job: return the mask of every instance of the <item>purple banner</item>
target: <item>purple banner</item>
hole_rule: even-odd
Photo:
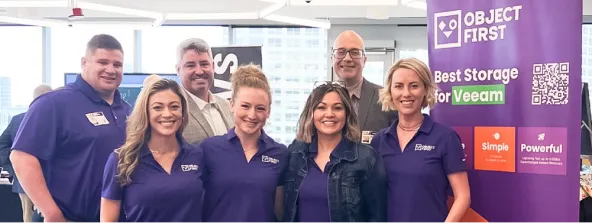
[[[579,221],[579,190],[580,150],[582,38],[582,0],[547,0],[543,2],[534,0],[507,0],[485,1],[450,0],[428,0],[428,19],[429,63],[439,89],[437,93],[437,104],[431,113],[435,120],[452,127],[459,133],[466,153],[472,200],[471,208],[489,221]]]

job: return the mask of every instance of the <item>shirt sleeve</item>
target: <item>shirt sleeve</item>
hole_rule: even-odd
[[[447,175],[453,173],[462,171],[466,171],[465,156],[464,150],[463,150],[460,138],[456,132],[451,132],[446,140],[446,141],[442,156],[444,170]]]
[[[290,154],[289,150],[285,147],[283,147],[283,152],[281,157],[280,158],[279,164],[281,165],[280,174],[280,176],[278,182],[278,186],[284,186],[286,180],[286,176],[288,172],[290,159]]]
[[[117,179],[117,171],[118,155],[114,152],[112,152],[109,157],[107,162],[105,166],[103,177],[101,197],[113,200],[122,200],[123,194],[123,188]]]
[[[49,95],[40,97],[31,104],[17,132],[13,145],[13,149],[25,152],[43,160],[50,160],[56,152],[57,148],[57,143],[58,131],[62,128],[61,123],[61,115],[59,111],[57,111],[58,106],[53,98]]]

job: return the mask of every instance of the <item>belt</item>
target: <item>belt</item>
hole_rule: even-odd
[[[46,218],[42,216],[44,215],[40,213],[42,212],[39,209],[38,210],[36,206],[33,206],[33,210],[40,216],[43,218]],[[85,223],[82,221],[70,221],[67,219],[65,220],[69,223]]]

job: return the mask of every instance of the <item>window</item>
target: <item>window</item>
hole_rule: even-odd
[[[280,40],[283,45],[288,47],[270,47],[267,45],[262,46],[263,55],[271,55],[272,57],[263,57],[263,62],[262,67],[268,78],[273,89],[273,98],[284,100],[288,98],[291,100],[283,103],[272,103],[272,114],[269,120],[273,120],[273,123],[264,128],[276,130],[269,134],[281,143],[288,144],[295,138],[295,128],[300,114],[307,99],[308,95],[314,86],[314,81],[319,80],[325,80],[327,75],[327,58],[326,54],[327,48],[327,31],[322,29],[312,28],[235,28],[233,39],[235,44],[240,45],[244,45],[244,43],[251,43],[258,38],[264,39],[275,39]],[[317,39],[319,44],[304,44],[312,38]],[[255,29],[267,30],[267,34],[253,35],[253,33],[259,33]],[[304,57],[312,54],[316,55],[313,60]],[[278,53],[283,56],[281,60],[277,60]],[[244,33],[248,33],[251,35],[240,35]]]
[[[127,28],[121,28],[99,29],[95,27],[73,28],[70,27],[66,28],[51,28],[51,85],[55,88],[64,85],[64,73],[81,73],[81,59],[85,54],[87,42],[95,35],[100,34],[108,34],[114,36],[122,45],[124,53],[124,73],[134,72],[134,30]]]
[[[278,38],[269,38],[268,41],[268,46],[271,47],[281,47],[282,45],[282,40]],[[279,52],[274,52],[277,53]]]
[[[582,82],[587,82],[589,87],[589,91],[592,92],[592,50],[591,52],[592,46],[592,42],[588,41],[592,38],[592,25],[583,25],[583,30],[582,45],[583,49],[582,54]]]
[[[399,53],[399,59],[414,57],[420,60],[426,64],[429,68],[429,62],[428,51],[427,49],[417,48],[419,49],[414,49],[412,50],[408,49],[400,50]],[[429,107],[425,107],[427,108],[422,109],[422,113],[430,115],[430,111]]]
[[[141,72],[148,73],[176,73],[175,68],[177,57],[176,49],[179,43],[188,38],[203,38],[211,47],[228,45],[228,28],[219,26],[164,26],[159,28],[143,30],[142,33],[142,54],[142,63]]]
[[[0,131],[4,131],[13,116],[26,111],[33,98],[33,90],[42,83],[43,64],[42,59],[43,52],[42,51],[42,27],[16,26],[0,26],[0,52],[0,60],[2,64],[0,67]]]

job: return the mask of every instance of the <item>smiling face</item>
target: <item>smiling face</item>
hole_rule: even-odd
[[[344,105],[338,93],[333,91],[324,95],[322,101],[315,107],[313,115],[313,120],[314,125],[317,130],[317,134],[322,135],[332,136],[337,134],[341,134],[346,120],[346,110]]]
[[[340,79],[345,80],[361,80],[362,76],[362,72],[364,68],[367,57],[363,54],[364,46],[363,41],[360,36],[352,32],[348,32],[346,31],[337,37],[334,44],[333,49],[333,57],[332,55],[333,68],[336,74]]]
[[[242,87],[237,91],[233,100],[230,102],[233,110],[236,130],[248,135],[258,133],[265,125],[270,113],[270,99],[268,94],[264,90],[256,88],[246,87]]]
[[[171,90],[167,90],[159,91],[150,96],[148,102],[148,112],[152,136],[174,136],[182,125],[183,109],[180,97]]]
[[[398,111],[400,115],[416,115],[417,113],[421,113],[421,108],[426,96],[426,89],[425,85],[420,78],[418,74],[414,71],[410,69],[404,68],[398,68],[392,75],[391,92],[391,96],[395,107]]]
[[[181,78],[183,86],[186,89],[191,93],[197,96],[204,95],[210,88],[213,84],[214,80],[214,75],[213,60],[207,52],[199,52],[193,49],[189,49],[184,53],[180,62],[176,67],[177,73]]]
[[[81,59],[81,64],[83,72],[82,75],[83,79],[96,91],[103,95],[113,94],[122,82],[123,72],[123,52],[120,50],[115,50],[98,48],[92,52],[89,52],[86,56]]]

